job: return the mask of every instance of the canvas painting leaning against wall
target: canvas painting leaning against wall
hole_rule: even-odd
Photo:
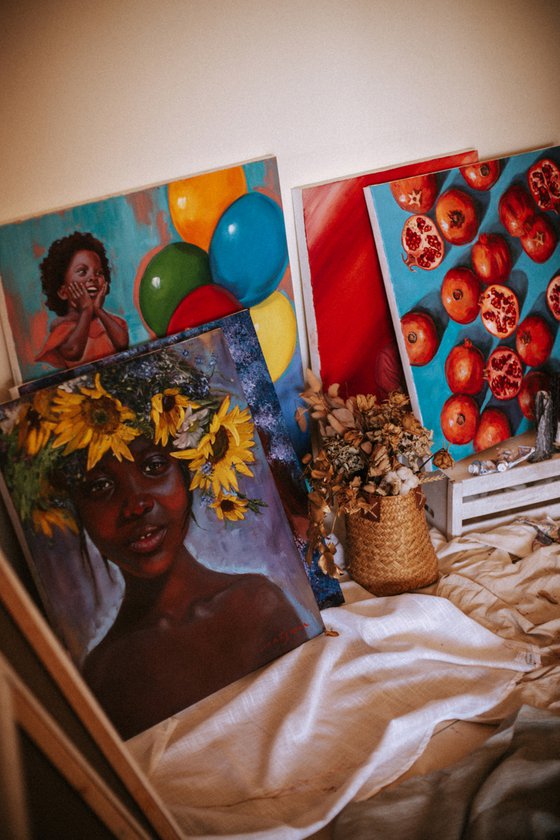
[[[96,370],[4,405],[0,410],[0,446],[5,495],[50,621],[69,653],[123,738],[131,737],[305,642],[324,630],[320,614],[286,518],[222,331],[217,329],[160,350]]]
[[[397,184],[370,186],[364,191],[377,246],[411,402],[420,421],[434,432],[434,447],[448,446],[455,461],[482,451],[534,427],[536,392],[549,389],[560,368],[560,305],[559,211],[560,207],[560,147],[553,147],[451,169],[443,174],[428,202],[414,212],[406,211],[395,198]]]
[[[344,394],[372,393],[382,399],[392,390],[403,386],[403,376],[375,244],[363,195],[363,187],[409,177],[412,187],[424,174],[476,161],[477,153],[471,150],[301,187],[292,190],[312,369],[327,387],[335,383],[341,384]]]
[[[251,314],[293,443],[300,456],[307,448],[309,437],[301,432],[294,418],[304,383],[277,163],[273,155],[19,220],[0,226],[0,275],[5,307],[0,307],[15,385],[109,356],[157,337],[169,336],[246,308]]]

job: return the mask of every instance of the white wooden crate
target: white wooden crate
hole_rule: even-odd
[[[436,527],[450,539],[473,530],[483,530],[511,521],[517,517],[549,515],[553,517],[560,517],[560,453],[554,454],[552,458],[535,464],[524,462],[503,472],[495,472],[482,475],[472,475],[468,470],[469,464],[476,460],[491,459],[497,455],[496,447],[460,461],[451,469],[446,471],[446,477],[438,481],[426,483],[423,487],[427,500],[426,513],[428,523]],[[529,432],[501,444],[500,448],[510,448],[515,452],[520,445],[534,445],[535,432]]]

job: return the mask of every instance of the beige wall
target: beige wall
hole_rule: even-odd
[[[0,223],[273,152],[278,157],[292,264],[299,304],[297,259],[290,190],[293,186],[473,146],[486,158],[560,142],[560,6],[557,0],[468,0],[464,4],[438,0],[114,0],[13,0],[0,11]],[[5,396],[11,377],[4,349],[0,345],[0,396]]]

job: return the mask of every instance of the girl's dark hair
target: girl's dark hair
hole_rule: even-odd
[[[67,268],[72,258],[77,251],[85,250],[94,252],[99,256],[107,287],[109,293],[111,279],[108,259],[103,244],[89,232],[84,233],[77,231],[52,243],[46,256],[40,264],[40,268],[42,288],[46,298],[47,307],[60,316],[66,315],[68,311],[68,301],[60,298],[57,293],[64,281]]]

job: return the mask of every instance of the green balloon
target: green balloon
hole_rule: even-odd
[[[182,241],[168,244],[155,254],[146,267],[139,284],[139,306],[144,321],[157,336],[164,336],[170,319],[175,310],[184,297],[196,288],[211,282],[208,253],[197,246]]]

